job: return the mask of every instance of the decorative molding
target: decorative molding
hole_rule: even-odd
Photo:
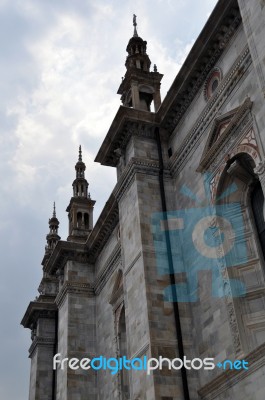
[[[244,129],[250,121],[252,126],[253,123],[252,118],[250,111],[252,104],[251,100],[248,97],[241,106],[234,110],[229,111],[234,114],[233,115],[230,121],[225,129],[219,137],[215,139],[215,132],[218,126],[218,122],[222,121],[222,116],[218,117],[211,130],[208,138],[207,143],[198,167],[197,170],[199,172],[203,172],[208,170],[211,165],[217,166],[220,161],[220,157],[222,161],[228,153],[228,150],[234,146],[234,142],[240,138],[246,129]],[[226,118],[226,113],[223,117]]]
[[[31,330],[33,326],[35,326],[39,318],[47,318],[54,319],[56,315],[57,308],[55,303],[54,300],[55,300],[55,296],[50,296],[40,295],[37,299],[36,301],[30,302],[30,303],[22,320],[21,323],[25,328],[30,328]]]
[[[132,157],[123,172],[121,176],[114,189],[113,193],[119,203],[126,190],[130,187],[133,182],[133,177],[134,179],[136,173],[141,173],[147,175],[151,175],[158,176],[159,170],[159,161],[155,160],[152,160],[144,158],[136,157]],[[169,171],[166,165],[164,173],[169,176]]]
[[[201,63],[201,68],[197,66],[196,70],[191,72],[191,75],[188,80],[186,87],[180,91],[174,101],[174,102],[163,123],[163,127],[168,131],[172,133],[184,114],[185,114],[190,105],[207,78],[210,72],[215,65],[232,37],[235,33],[241,22],[241,17],[239,9],[234,10],[234,15],[229,16],[230,21],[226,23],[230,26],[227,26],[225,21],[224,21],[211,45],[208,45],[208,54],[204,54],[203,60]],[[220,92],[220,88],[217,88],[216,92]]]
[[[124,272],[125,277],[130,271],[136,263],[138,260],[142,255],[142,251],[139,251],[139,252],[133,260],[129,265]]]
[[[94,297],[95,294],[92,286],[88,283],[83,283],[75,282],[65,281],[62,287],[55,300],[55,301],[59,308],[61,307],[65,299],[68,294],[74,294],[80,296],[90,297]]]
[[[150,347],[150,346],[149,342],[146,342],[143,346],[139,347],[141,348],[136,351],[138,352],[136,352],[130,356],[130,358],[131,360],[135,358],[140,358],[147,353]]]
[[[206,127],[210,124],[232,91],[238,83],[251,64],[251,58],[248,47],[245,48],[235,62],[220,84],[216,91],[216,94],[210,99],[200,117],[196,122],[181,144],[177,152],[172,157],[169,163],[170,170],[173,176],[175,176],[179,170],[183,167],[189,158],[188,155],[195,150],[198,141],[205,132]]]
[[[38,346],[39,347],[48,347],[52,349],[54,348],[55,338],[51,337],[45,337],[35,336],[35,337],[28,351],[29,351],[29,358],[32,358]]]
[[[54,274],[58,270],[62,270],[67,262],[68,261],[77,261],[81,263],[89,263],[88,250],[86,244],[68,241],[64,241],[60,240],[57,244],[50,257],[48,261],[43,268],[44,273],[50,275]]]
[[[223,372],[215,378],[210,382],[202,387],[198,392],[202,399],[203,400],[212,400],[227,391],[235,385],[246,378],[251,374],[261,368],[265,366],[265,344],[263,344],[244,357],[244,360],[248,362],[249,370],[228,370]]]
[[[265,178],[265,160],[261,160],[259,164],[257,166],[254,171],[259,177],[260,181],[263,178]]]
[[[211,88],[209,87],[213,82],[214,80],[218,80],[218,87],[223,77],[223,75],[221,69],[218,67],[216,67],[212,69],[209,74],[204,85],[203,94],[204,92],[204,99],[207,101],[211,98],[214,93],[213,93]]]

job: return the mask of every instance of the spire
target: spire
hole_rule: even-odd
[[[49,232],[46,237],[47,243],[46,247],[45,248],[45,255],[50,256],[58,241],[61,239],[59,235],[58,234],[59,222],[56,216],[56,210],[55,201],[53,204],[53,211],[52,218],[49,219]]]
[[[87,190],[88,188],[88,183],[85,177],[86,164],[82,161],[82,153],[81,144],[79,147],[79,153],[78,160],[75,166],[76,174],[76,178],[73,183],[74,198],[75,197],[79,197],[79,196],[87,198],[88,196]]]
[[[131,107],[135,109],[140,109],[146,111],[151,112],[151,105],[153,102],[155,113],[161,105],[160,84],[163,75],[158,72],[155,64],[154,67],[154,72],[150,71],[151,62],[147,52],[147,42],[138,35],[137,28],[136,15],[133,13],[133,20],[134,32],[133,37],[131,37],[126,48],[127,53],[128,53],[125,64],[126,68],[126,72],[118,90],[118,94],[120,94],[122,103],[125,107]]]
[[[88,192],[88,187],[89,185],[85,177],[86,166],[82,159],[82,149],[80,144],[79,149],[78,161],[75,166],[76,173],[76,177],[72,184],[73,188],[73,195],[68,206],[66,210],[68,212],[69,224],[69,235],[67,240],[72,241],[85,242],[87,238],[93,227],[93,209],[95,202],[93,199],[92,201]]]
[[[137,29],[136,28],[137,24],[136,19],[137,17],[134,13],[133,15],[133,19],[134,33],[133,37],[138,37]]]

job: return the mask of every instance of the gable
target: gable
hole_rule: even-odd
[[[225,144],[227,142],[242,118],[243,118],[246,112],[251,108],[252,104],[250,98],[246,98],[246,99],[241,106],[237,107],[222,115],[217,117],[214,121],[210,130],[208,137],[197,171],[200,172],[207,170],[209,163],[213,158],[217,156]]]

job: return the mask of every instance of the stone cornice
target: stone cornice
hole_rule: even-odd
[[[226,75],[217,89],[216,93],[206,105],[199,118],[194,125],[181,144],[176,152],[172,157],[169,163],[169,167],[173,176],[181,169],[187,160],[189,155],[196,147],[198,141],[205,132],[205,130],[216,116],[218,112],[234,88],[247,70],[251,63],[251,57],[247,46],[242,52]]]
[[[88,252],[86,244],[76,242],[64,241],[59,241],[56,246],[51,255],[47,263],[43,268],[44,273],[47,273],[51,275],[55,273],[59,269],[63,268],[67,261],[72,260],[78,261],[83,263],[88,262]]]
[[[124,91],[128,91],[131,87],[131,83],[134,79],[138,84],[144,83],[144,84],[148,83],[155,87],[156,86],[160,86],[160,82],[163,76],[164,75],[157,72],[149,71],[148,73],[136,67],[130,67],[126,72],[125,76],[121,83],[117,93],[118,94],[122,95]]]
[[[54,345],[54,338],[50,337],[42,337],[36,336],[33,341],[29,349],[29,356],[31,359],[36,349],[40,346],[49,347],[53,349]]]
[[[226,370],[200,389],[199,394],[203,400],[210,400],[215,399],[219,394],[223,393],[236,384],[265,365],[265,344],[263,344],[254,350],[244,357],[244,360],[248,362],[249,370]]]
[[[63,285],[55,300],[55,301],[59,308],[62,305],[67,294],[75,294],[79,296],[92,297],[94,296],[94,291],[92,286],[88,283],[83,283],[66,281]]]
[[[158,116],[162,122],[162,126],[171,134],[204,83],[208,75],[217,62],[232,37],[237,29],[241,22],[241,17],[237,2],[236,0],[220,0],[217,4],[214,10],[194,45],[182,67],[175,79],[171,87],[158,112]]]
[[[157,114],[151,112],[120,106],[117,113],[105,138],[95,159],[95,161],[108,166],[116,166],[118,162],[118,159],[114,151],[119,148],[124,148],[128,142],[131,135],[136,134],[141,135],[152,134],[154,125],[157,124]]]
[[[24,328],[30,328],[31,330],[31,326],[35,324],[39,318],[55,318],[56,313],[57,309],[56,305],[54,301],[55,297],[51,297],[49,302],[47,301],[36,301],[30,302],[25,314],[21,322]]]
[[[77,196],[75,197],[71,197],[69,204],[66,209],[67,212],[69,212],[72,206],[75,204],[81,205],[85,207],[89,206],[92,207],[95,205],[96,201],[91,199],[90,197],[83,197]]]
[[[143,173],[149,175],[154,175],[158,176],[159,170],[159,161],[144,158],[136,157],[132,157],[131,159],[125,168],[122,174],[113,191],[115,198],[119,201],[127,189],[132,183],[134,177],[136,173]],[[169,175],[169,172],[166,166],[164,171],[165,175]]]

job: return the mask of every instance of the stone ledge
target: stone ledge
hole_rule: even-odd
[[[199,389],[198,393],[202,398],[202,400],[211,400],[216,398],[219,394],[223,393],[230,388],[247,377],[251,374],[265,365],[265,343],[264,343],[248,354],[244,358],[249,364],[249,369],[237,371],[238,370],[228,370],[222,373],[200,389]]]

